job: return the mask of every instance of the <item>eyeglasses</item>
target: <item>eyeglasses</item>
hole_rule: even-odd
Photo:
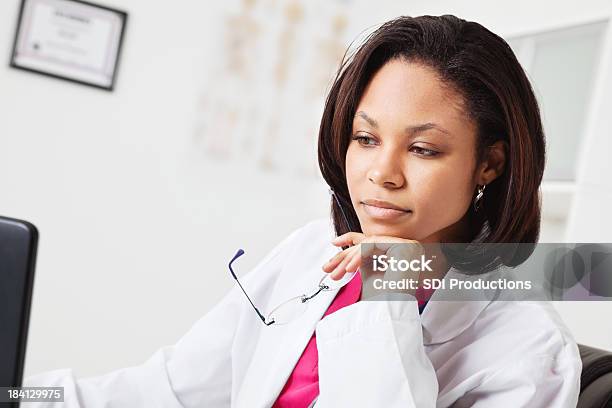
[[[228,266],[233,278],[234,278],[259,317],[265,325],[269,326],[273,324],[281,325],[286,324],[294,320],[303,314],[308,306],[308,301],[324,291],[332,291],[337,290],[349,283],[358,272],[348,272],[340,279],[336,281],[330,278],[330,274],[323,272],[325,274],[320,280],[317,288],[310,291],[310,295],[303,294],[284,301],[272,309],[265,318],[254,304],[244,289],[232,267],[232,263],[245,253],[242,249],[238,249]]]

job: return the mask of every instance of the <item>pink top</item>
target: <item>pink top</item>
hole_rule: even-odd
[[[307,408],[311,403],[319,394],[318,377],[318,351],[316,341],[316,331],[312,336],[295,366],[284,387],[272,408]],[[360,273],[356,273],[358,274],[346,285],[342,287],[328,308],[324,315],[325,316],[356,302],[360,299],[362,286]],[[433,291],[428,291],[428,293],[419,289],[415,295],[418,300],[420,312],[422,311]]]

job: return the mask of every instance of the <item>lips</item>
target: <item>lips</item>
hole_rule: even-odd
[[[411,210],[403,208],[395,204],[388,202],[380,200],[369,199],[361,202],[363,206],[365,212],[371,217],[377,219],[382,219],[384,220],[393,219],[411,214],[413,214]]]
[[[391,209],[406,212],[410,212],[411,210],[402,207],[393,203],[382,200],[374,199],[367,199],[362,201],[363,204],[374,207],[385,209]]]

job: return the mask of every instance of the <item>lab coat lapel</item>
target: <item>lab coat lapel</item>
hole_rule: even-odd
[[[492,301],[492,293],[483,290],[457,291],[437,289],[433,294],[421,316],[424,345],[440,344],[451,340],[459,335],[472,325],[479,315]],[[452,279],[459,279],[463,280],[470,279],[452,267],[443,279],[448,283]]]
[[[237,398],[236,407],[270,407],[276,399],[315,330],[316,326],[339,291],[322,291],[310,300],[305,312],[297,319],[285,325],[273,325],[262,328],[255,354],[246,374]],[[329,243],[320,253],[320,258],[312,262],[297,263],[292,262],[284,266],[281,276],[282,281],[277,285],[269,305],[273,307],[294,296],[303,294],[317,288],[320,279],[325,273],[319,268],[313,268],[312,265],[322,265],[339,250]]]

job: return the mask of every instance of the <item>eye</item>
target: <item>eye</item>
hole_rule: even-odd
[[[371,146],[376,144],[376,142],[374,138],[369,136],[356,134],[357,135],[353,135],[351,139],[353,140],[357,140],[360,145],[365,146]]]
[[[416,149],[417,154],[423,156],[427,157],[431,157],[435,156],[439,154],[439,152],[432,150],[424,148],[417,146],[413,146],[411,149],[411,150]]]

